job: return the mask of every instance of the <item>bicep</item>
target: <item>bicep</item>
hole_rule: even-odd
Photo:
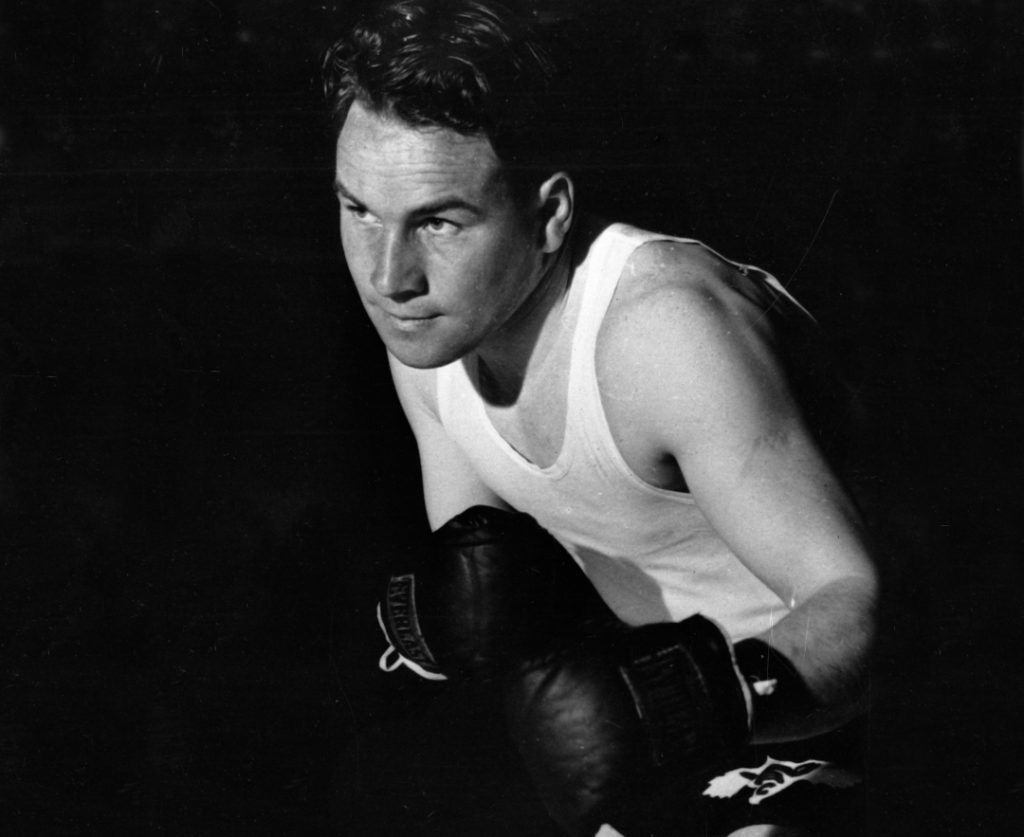
[[[698,433],[675,449],[694,499],[718,533],[743,562],[791,608],[836,581],[854,578],[872,581],[874,569],[863,527],[852,500],[814,443],[796,413],[783,405],[773,405],[772,412],[728,423],[727,428]]]
[[[656,447],[675,459],[696,502],[715,529],[745,565],[791,607],[836,581],[857,577],[871,584],[875,573],[865,533],[852,500],[813,439],[787,381],[786,373],[775,351],[772,332],[757,311],[742,300],[699,293],[677,294],[652,310],[646,327],[654,372],[645,379],[659,384],[648,389],[649,415],[643,419]]]
[[[389,356],[395,386],[403,409],[416,439],[420,462],[425,504],[429,525],[435,530],[462,511],[474,505],[486,505],[506,509],[506,504],[482,482],[463,452],[449,436],[437,417],[432,384],[436,372],[432,370],[412,370]]]

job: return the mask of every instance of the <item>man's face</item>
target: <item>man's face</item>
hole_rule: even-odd
[[[417,128],[367,109],[357,102],[352,106],[337,140],[336,186],[341,204],[341,237],[346,259],[362,302],[387,348],[403,363],[424,369],[449,363],[478,348],[505,326],[533,289],[541,273],[541,246],[524,210],[515,204],[501,176],[501,165],[487,138],[464,136],[443,127]]]

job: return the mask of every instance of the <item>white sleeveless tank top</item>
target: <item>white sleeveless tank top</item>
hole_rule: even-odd
[[[511,506],[532,516],[562,543],[616,614],[629,625],[680,620],[698,612],[717,621],[734,641],[762,633],[789,611],[787,605],[741,563],[706,520],[690,494],[657,488],[641,480],[622,458],[610,432],[598,389],[595,361],[597,335],[628,256],[641,244],[659,239],[705,246],[698,242],[644,231],[615,223],[600,233],[574,275],[573,285],[582,295],[571,351],[566,421],[562,448],[554,464],[541,469],[523,457],[495,430],[461,360],[437,370],[437,395],[440,419],[450,437],[461,447],[485,484]],[[774,278],[754,267],[735,265],[750,277],[765,284],[772,296],[793,300]]]

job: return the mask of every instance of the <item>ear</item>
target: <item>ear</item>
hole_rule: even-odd
[[[571,178],[566,172],[558,172],[542,183],[538,191],[541,227],[540,231],[541,239],[540,243],[544,253],[556,253],[565,241],[572,224],[574,209],[574,186]]]

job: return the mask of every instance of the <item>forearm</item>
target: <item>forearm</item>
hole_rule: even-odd
[[[869,695],[868,666],[875,633],[876,585],[872,579],[857,577],[833,582],[816,592],[758,638],[789,660],[807,687],[809,700],[792,699],[780,693],[777,700],[754,700],[754,740],[760,742],[779,741],[810,737],[840,726],[866,709]]]

